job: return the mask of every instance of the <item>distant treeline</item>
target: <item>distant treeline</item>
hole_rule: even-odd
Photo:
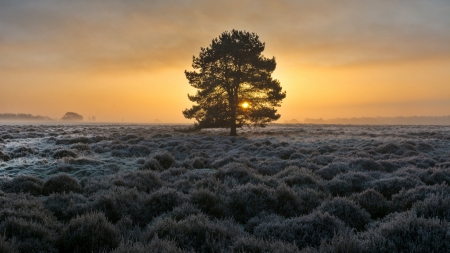
[[[304,123],[315,124],[350,124],[373,125],[450,125],[450,115],[446,116],[423,116],[401,117],[380,117],[372,118],[368,117],[358,118],[343,118],[329,119],[325,120],[320,118],[321,119],[316,119],[306,118]]]
[[[51,118],[46,116],[35,115],[19,113],[20,114],[5,113],[4,114],[0,114],[0,120],[16,120],[35,121],[50,121],[55,120]]]

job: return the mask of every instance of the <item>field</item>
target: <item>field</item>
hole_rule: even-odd
[[[238,130],[239,137],[229,137],[227,129],[213,129],[190,133],[173,131],[183,126],[141,125],[0,125],[0,252],[306,252],[446,252],[450,245],[450,126],[360,126],[338,125],[271,125],[265,128],[245,128]]]

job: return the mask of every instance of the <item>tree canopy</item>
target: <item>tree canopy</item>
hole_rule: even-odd
[[[272,78],[272,73],[276,67],[275,58],[266,58],[261,54],[265,48],[265,43],[261,42],[257,34],[244,31],[233,30],[224,32],[217,38],[213,39],[210,47],[202,48],[198,57],[193,56],[192,66],[194,71],[184,71],[191,87],[198,89],[195,95],[188,95],[189,100],[195,103],[192,108],[183,110],[184,116],[189,119],[195,119],[197,128],[208,128],[223,127],[230,128],[230,135],[237,135],[236,128],[246,125],[263,126],[272,121],[279,119],[280,115],[275,108],[281,106],[281,102],[286,96],[286,92],[282,91],[279,81]]]

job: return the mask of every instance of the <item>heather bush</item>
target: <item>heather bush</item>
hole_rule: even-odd
[[[393,211],[401,212],[410,209],[415,202],[422,201],[426,199],[426,198],[435,194],[450,194],[450,187],[444,183],[440,185],[426,186],[420,186],[412,189],[406,190],[402,190],[398,193],[392,196],[392,201],[394,209]]]
[[[190,197],[190,202],[197,206],[203,213],[219,218],[224,216],[226,213],[226,207],[223,200],[215,193],[207,189],[198,189],[191,192]]]
[[[372,219],[382,218],[388,214],[391,208],[391,203],[380,193],[373,189],[369,189],[359,193],[353,194],[350,198],[356,203],[370,213]]]
[[[22,192],[25,193],[29,193],[36,196],[41,195],[44,182],[40,179],[34,176],[30,175],[20,175],[10,180],[3,180],[1,183],[1,190],[5,192],[6,193],[18,193]]]
[[[379,192],[388,199],[391,199],[392,195],[396,194],[396,193],[400,192],[400,190],[404,189],[406,190],[414,188],[418,186],[424,185],[424,183],[420,181],[420,180],[416,178],[411,176],[407,177],[400,177],[394,176],[392,177],[384,178],[372,181],[371,183],[371,187]]]
[[[171,167],[175,162],[175,160],[171,154],[166,151],[158,153],[154,155],[153,154],[153,158],[157,160],[162,167],[163,169],[167,169]]]
[[[263,223],[269,222],[269,221],[274,223],[277,222],[281,222],[285,220],[285,217],[273,213],[269,213],[264,211],[252,218],[244,225],[244,230],[252,234],[254,233],[254,228]]]
[[[163,219],[170,218],[176,221],[178,221],[183,220],[192,215],[197,215],[202,214],[201,210],[199,209],[194,205],[190,203],[185,202],[179,206],[175,207],[172,211],[163,213],[162,215],[158,216],[157,220],[158,219]]]
[[[153,191],[162,187],[163,183],[161,179],[159,178],[157,174],[152,171],[135,171],[123,174],[122,174],[113,179],[113,184],[117,186],[122,186],[128,188],[132,188],[136,187],[137,190],[149,193]]]
[[[17,244],[19,252],[31,252],[29,253],[38,252],[58,252],[54,245],[57,238],[57,231],[53,230],[49,227],[43,226],[44,224],[21,218],[13,217],[8,217],[0,223],[0,231],[8,238],[13,238],[19,242]]]
[[[436,218],[450,222],[450,198],[448,195],[438,194],[434,194],[421,201],[417,202],[413,205],[412,209],[415,214],[419,217],[430,218]]]
[[[338,252],[347,253],[356,253],[367,252],[362,243],[353,230],[348,229],[344,229],[336,233],[330,242],[323,242],[318,249],[312,248],[307,249],[302,251],[302,253],[306,252],[315,253],[334,253]]]
[[[295,186],[303,188],[320,189],[322,191],[323,187],[321,179],[310,170],[303,168],[299,168],[296,166],[290,166],[279,172],[272,177],[277,178],[282,182],[291,187]]]
[[[124,216],[129,215],[133,221],[138,222],[149,222],[148,217],[142,217],[142,210],[144,206],[145,201],[144,196],[140,195],[138,191],[134,188],[132,189],[128,189],[119,187],[115,187],[108,190],[99,191],[91,197],[92,201],[91,204],[87,208],[97,211],[101,211],[106,218],[110,221],[114,223],[121,219]],[[141,225],[143,226],[147,224],[146,223]]]
[[[349,166],[351,170],[360,171],[385,171],[385,168],[379,163],[371,159],[366,158],[362,158],[350,162]]]
[[[87,207],[86,205],[88,201],[83,195],[76,193],[71,192],[69,193],[56,193],[52,194],[46,198],[43,202],[44,207],[52,213],[58,220],[62,221],[67,222],[78,215],[80,215],[86,211]]]
[[[53,153],[52,157],[55,159],[59,159],[67,157],[77,158],[79,156],[76,153],[70,150],[62,149],[63,150],[58,150]]]
[[[279,214],[285,217],[290,217],[297,216],[303,212],[300,199],[297,194],[293,189],[283,184],[276,188],[274,195],[275,195],[275,202],[274,211]]]
[[[291,243],[287,243],[282,241],[268,241],[263,239],[257,238],[251,236],[247,236],[238,239],[233,245],[232,252],[239,253],[276,253],[280,252],[287,253],[299,253],[300,251],[296,245]]]
[[[364,229],[366,225],[370,222],[370,214],[361,208],[353,202],[345,198],[337,197],[331,200],[323,202],[316,210],[324,213],[327,212],[345,222],[347,225],[360,231]]]
[[[348,164],[342,163],[332,163],[314,172],[321,177],[326,180],[330,180],[337,175],[341,173],[345,173],[349,171],[349,167]]]
[[[445,182],[446,184],[450,184],[450,169],[434,168],[433,169],[429,169],[423,179],[422,179],[425,184],[430,185],[441,184]]]
[[[162,240],[155,236],[151,241],[151,242],[147,244],[143,244],[139,242],[133,242],[129,241],[120,243],[119,247],[109,253],[146,253],[150,252],[155,253],[183,253],[184,251],[177,247],[176,243],[174,241],[166,240]]]
[[[162,171],[159,175],[159,176],[163,181],[170,182],[174,182],[180,178],[180,176],[188,172],[189,171],[185,169],[187,168],[169,168],[169,169]]]
[[[60,174],[51,177],[45,181],[42,191],[44,195],[49,195],[52,193],[73,192],[78,193],[82,191],[82,190],[81,186],[76,179],[73,178],[66,174]]]
[[[257,215],[263,211],[268,211],[273,209],[276,202],[273,189],[269,189],[269,188],[261,184],[257,185],[247,184],[245,185],[241,185],[231,190],[228,194],[228,204],[227,202],[228,213],[238,222],[244,224],[251,218]]]
[[[366,252],[447,252],[450,247],[450,233],[448,233],[448,222],[437,219],[431,219],[419,218],[409,212],[404,213],[396,213],[387,217],[375,228],[363,234],[364,242],[367,248]]]
[[[327,194],[321,191],[316,190],[307,188],[299,188],[293,187],[292,189],[296,192],[297,196],[297,202],[298,200],[299,204],[297,207],[298,214],[296,215],[302,215],[310,213],[325,200],[328,196]]]
[[[88,151],[92,149],[90,147],[89,144],[83,143],[76,143],[78,144],[71,145],[70,148],[73,149],[80,151]]]
[[[345,224],[337,218],[327,213],[314,212],[308,215],[287,219],[281,222],[274,222],[268,221],[259,225],[254,228],[254,235],[257,237],[263,238],[267,240],[281,240],[290,243],[294,243],[301,249],[308,246],[318,247],[322,241],[330,242],[334,235],[334,233],[345,228]]]
[[[76,218],[72,219],[62,232],[59,242],[59,248],[60,252],[75,252],[73,253],[82,252],[90,252],[109,251],[115,248],[119,245],[119,238],[118,233],[114,226],[109,222],[107,220],[103,213],[93,212],[79,216]]]
[[[157,191],[153,192],[149,197],[145,199],[143,203],[141,216],[140,218],[141,222],[140,226],[144,226],[154,218],[166,212],[169,212],[186,201],[186,196],[183,194],[178,192],[174,189],[168,188],[162,188]]]
[[[214,174],[216,178],[222,181],[223,181],[228,177],[230,177],[236,179],[239,184],[243,184],[250,183],[256,184],[262,181],[261,177],[257,175],[257,171],[253,170],[255,169],[250,168],[243,164],[239,163],[229,163],[223,167],[219,168]]]
[[[366,189],[370,183],[374,178],[367,173],[359,172],[354,172],[353,171],[343,174],[339,174],[331,180],[326,182],[325,186],[328,192],[334,196],[348,196],[355,192],[360,192]]]
[[[160,171],[164,170],[164,169],[159,162],[159,161],[152,157],[152,158],[147,159],[141,168],[143,170],[149,170]]]
[[[18,253],[18,246],[15,239],[7,239],[5,235],[4,235],[0,237],[0,252],[3,253]],[[0,141],[1,143],[1,139]]]
[[[197,252],[222,252],[227,249],[229,249],[238,238],[242,237],[244,233],[238,225],[229,220],[209,220],[207,216],[201,214],[189,216],[185,219],[178,221],[169,218],[163,219],[159,219],[149,225],[143,237],[143,241],[150,241],[157,236],[162,239],[173,239],[174,241],[182,250],[187,251],[194,250]]]
[[[22,146],[22,147],[17,148],[12,151],[10,155],[12,159],[13,158],[27,157],[26,156],[37,154],[36,153],[36,151],[34,149]]]
[[[0,161],[9,162],[7,161],[11,160],[11,158],[8,154],[2,153],[4,152],[0,151]]]

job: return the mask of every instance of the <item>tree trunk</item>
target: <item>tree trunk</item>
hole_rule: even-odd
[[[230,129],[231,127],[230,132],[230,136],[237,136],[236,123],[236,108],[233,104],[233,106],[231,106],[231,120]]]

